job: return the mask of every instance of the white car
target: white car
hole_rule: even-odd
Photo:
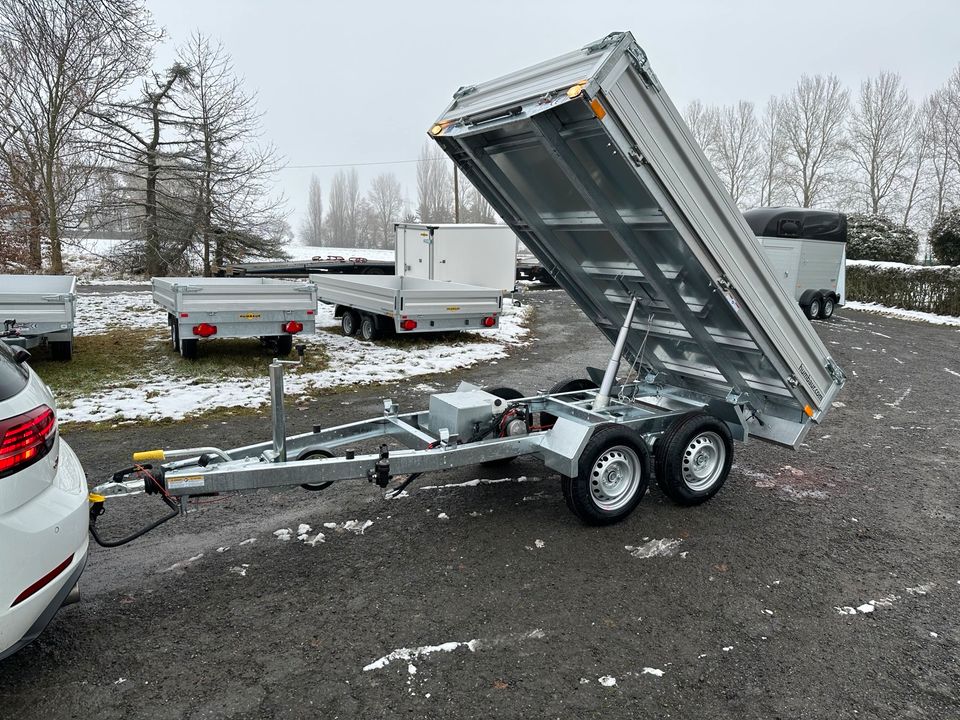
[[[10,348],[0,340],[0,661],[32,641],[41,633],[62,605],[78,598],[77,583],[88,559],[88,491],[82,467],[73,451],[59,436],[53,396],[49,389],[23,361],[30,356],[26,351]]]

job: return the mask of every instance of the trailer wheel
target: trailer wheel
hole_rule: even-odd
[[[173,349],[176,353],[180,351],[180,345],[179,326],[177,322],[172,322],[170,326],[171,330],[171,337]]]
[[[814,293],[807,297],[806,302],[801,299],[801,306],[808,319],[813,320],[819,317],[823,304],[823,296],[819,293]]]
[[[293,336],[288,334],[284,335],[278,336],[275,337],[275,346],[278,357],[286,357],[292,352],[293,346]]]
[[[818,317],[825,320],[831,318],[835,309],[835,301],[833,296],[828,294],[823,297],[822,303]]]
[[[325,449],[318,448],[308,449],[301,452],[296,458],[298,461],[310,459],[317,457],[330,458],[334,457],[333,453]],[[301,488],[310,491],[322,491],[334,483],[331,481],[319,483],[305,483],[301,484]]]
[[[588,378],[573,377],[564,379],[556,383],[549,391],[550,396],[551,395],[581,390],[593,390],[598,389],[597,384]],[[556,422],[557,417],[548,413],[540,412],[540,426],[544,428],[551,426]]]
[[[51,341],[49,344],[51,356],[53,360],[60,361],[70,361],[72,358],[72,341]]]
[[[341,317],[341,325],[342,331],[345,336],[352,336],[356,334],[360,321],[358,314],[354,311],[349,309],[345,309]]]
[[[359,329],[360,337],[365,341],[374,341],[380,338],[381,334],[377,319],[373,316],[365,314],[361,318]]]
[[[632,512],[646,493],[649,479],[649,453],[643,437],[637,432],[616,424],[604,424],[598,428],[581,453],[577,477],[562,477],[563,494],[570,510],[585,523],[591,525],[606,525],[622,520]]]
[[[507,387],[486,388],[486,392],[507,401],[520,399],[524,396],[519,390]],[[493,467],[506,465],[513,461],[517,456],[502,458],[482,462],[481,465],[485,467]]]
[[[180,344],[180,353],[183,358],[191,360],[197,359],[199,355],[199,341],[196,339],[181,339]]]
[[[713,497],[725,483],[733,461],[733,445],[730,430],[724,422],[702,411],[695,411],[682,416],[655,442],[655,472],[658,486],[665,495],[678,504],[686,506],[698,505]]]

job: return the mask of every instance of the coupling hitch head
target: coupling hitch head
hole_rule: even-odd
[[[374,468],[368,471],[368,481],[376,483],[380,488],[386,488],[391,480],[389,457],[389,451],[386,444],[380,445],[380,457],[375,464]]]

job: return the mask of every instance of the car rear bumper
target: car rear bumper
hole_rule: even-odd
[[[66,580],[23,636],[11,646],[4,650],[0,650],[0,661],[12,655],[36,639],[43,631],[66,601],[72,590],[76,587],[87,561],[87,552],[78,561],[75,557],[72,570],[64,574]]]
[[[87,562],[89,509],[86,480],[80,463],[73,451],[61,438],[55,479],[45,490],[14,510],[0,515],[0,660],[32,641],[46,627],[75,586]],[[33,585],[61,566],[68,558],[69,564],[34,590]]]

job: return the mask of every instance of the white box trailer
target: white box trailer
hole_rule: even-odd
[[[745,212],[744,217],[764,249],[776,277],[788,294],[796,300],[809,319],[829,319],[836,307],[845,304],[845,277],[847,226],[846,216],[841,213],[801,208],[755,208]]]
[[[76,278],[72,276],[34,275],[0,275],[0,322],[2,326],[2,339],[8,344],[29,349],[47,343],[54,359],[66,361],[72,359],[73,337],[76,307]]]
[[[288,355],[292,349],[295,334],[314,334],[318,299],[316,286],[312,283],[262,278],[155,277],[152,282],[154,301],[166,310],[174,348],[185,358],[194,359],[198,356],[200,339],[215,338],[258,338],[282,356]]]
[[[495,288],[506,294],[513,292],[516,281],[517,249],[518,240],[512,229],[505,225],[487,224],[427,224],[397,223],[395,227],[396,235],[396,275],[459,283],[486,288]]]
[[[333,275],[318,274],[309,276],[317,288],[320,301],[334,305],[336,318],[340,318],[343,334],[350,336],[356,334],[370,342],[388,334],[409,334],[498,328],[502,307],[502,292],[497,289],[418,277]]]

